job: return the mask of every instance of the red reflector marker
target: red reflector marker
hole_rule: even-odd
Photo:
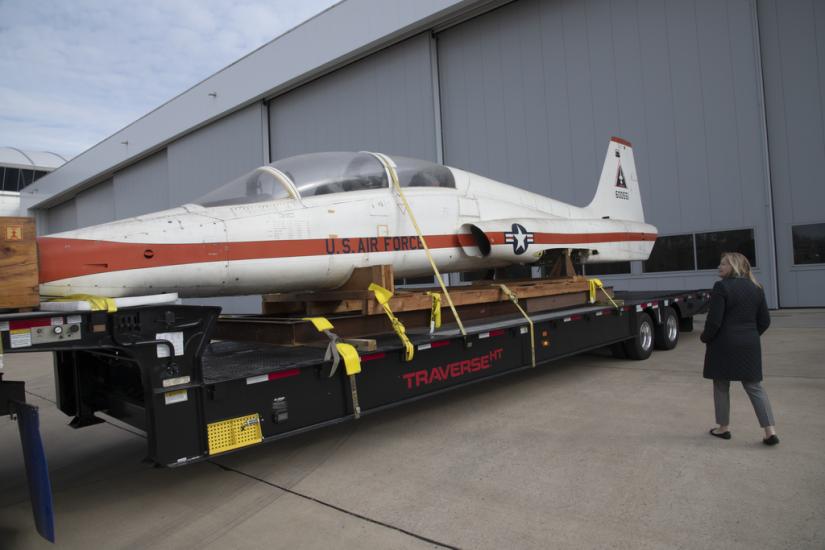
[[[298,369],[291,369],[289,370],[271,373],[268,374],[268,379],[269,381],[300,375],[300,370]]]
[[[445,340],[441,341],[432,342],[430,347],[435,348],[447,346],[450,344],[450,340]]]
[[[382,352],[378,353],[377,353],[366,355],[361,356],[361,362],[363,362],[373,360],[381,359],[385,358],[386,354]]]
[[[496,330],[490,331],[490,337],[494,337],[501,336],[505,334],[505,330],[501,329]]]
[[[27,320],[11,321],[9,323],[9,330],[16,330],[39,327],[47,327],[51,326],[51,322],[50,318],[46,317],[47,318],[31,319]]]

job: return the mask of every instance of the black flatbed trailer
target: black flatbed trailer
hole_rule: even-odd
[[[394,333],[375,336],[376,349],[360,354],[361,373],[348,377],[342,363],[334,372],[324,346],[290,346],[212,339],[220,311],[216,306],[154,305],[122,309],[115,312],[33,312],[0,315],[0,336],[5,353],[53,351],[58,409],[72,418],[70,425],[79,428],[102,421],[95,415],[102,412],[147,433],[147,458],[160,465],[181,466],[221,454],[356,418],[473,383],[533,367],[529,323],[518,313],[466,324],[466,338],[454,326],[444,326],[431,335],[427,329],[407,331],[416,351],[412,361],[405,361],[402,344]],[[678,342],[678,329],[691,330],[693,316],[706,308],[709,295],[706,290],[670,292],[616,292],[621,307],[600,304],[530,314],[534,324],[535,366],[609,345],[616,356],[646,360],[655,346],[667,350]],[[0,416],[11,413],[11,401],[25,401],[23,382],[0,381]]]
[[[215,339],[220,307],[181,305],[148,305],[112,311],[35,312],[0,314],[0,353],[53,352],[57,407],[72,419],[69,424],[76,429],[102,422],[100,414],[115,418],[145,432],[147,441],[147,459],[158,465],[176,467],[378,412],[385,409],[595,349],[610,347],[616,357],[643,360],[656,348],[671,349],[677,345],[679,332],[692,330],[693,316],[706,310],[710,293],[701,290],[674,292],[616,292],[617,307],[601,304],[529,313],[530,320],[516,313],[465,323],[466,335],[449,324],[431,334],[428,329],[408,330],[415,356],[407,362],[401,341],[394,332],[373,336],[375,348],[360,354],[360,373],[347,373],[344,365],[333,362],[324,346],[302,345],[288,346],[249,341]],[[54,519],[48,467],[40,436],[38,408],[25,403],[25,382],[3,380],[0,368],[0,416],[13,415],[18,422],[35,524],[42,537],[54,542]],[[265,334],[267,319],[252,315],[241,319],[252,335]],[[310,323],[298,318],[290,323]]]

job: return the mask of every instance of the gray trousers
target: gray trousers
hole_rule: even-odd
[[[760,382],[751,382],[743,381],[742,384],[752,403],[761,427],[774,426],[774,420],[772,410],[767,395],[762,387]],[[713,389],[716,420],[717,424],[724,426],[729,425],[729,416],[730,402],[729,395],[730,381],[726,380],[713,380]]]

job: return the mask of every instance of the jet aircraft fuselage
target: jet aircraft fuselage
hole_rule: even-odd
[[[176,292],[182,297],[237,295],[334,288],[345,283],[355,268],[391,264],[397,278],[430,274],[432,269],[423,247],[422,236],[442,273],[533,263],[552,250],[569,249],[579,252],[580,259],[587,263],[647,259],[656,237],[656,229],[644,220],[631,144],[613,137],[594,201],[586,207],[578,207],[468,172],[423,161],[371,153],[321,153],[289,158],[261,167],[191,203],[164,211],[47,236],[38,239],[42,296],[63,296],[80,293],[115,297]],[[394,169],[403,193],[422,230],[420,236],[392,183]]]

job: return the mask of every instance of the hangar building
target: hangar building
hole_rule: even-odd
[[[660,237],[652,260],[595,270],[620,289],[701,289],[714,283],[719,250],[738,249],[750,255],[773,307],[825,306],[825,183],[825,3],[817,0],[420,0],[344,0],[201,82],[29,186],[22,200],[37,217],[41,233],[60,231],[180,205],[265,162],[301,153],[329,150],[375,150],[442,162],[582,206],[592,198],[610,135],[623,136],[634,145],[647,220],[659,227]],[[258,297],[220,300],[228,311],[258,311]]]
[[[13,147],[0,147],[0,192],[17,192],[64,164],[68,159],[56,153],[26,151]]]

